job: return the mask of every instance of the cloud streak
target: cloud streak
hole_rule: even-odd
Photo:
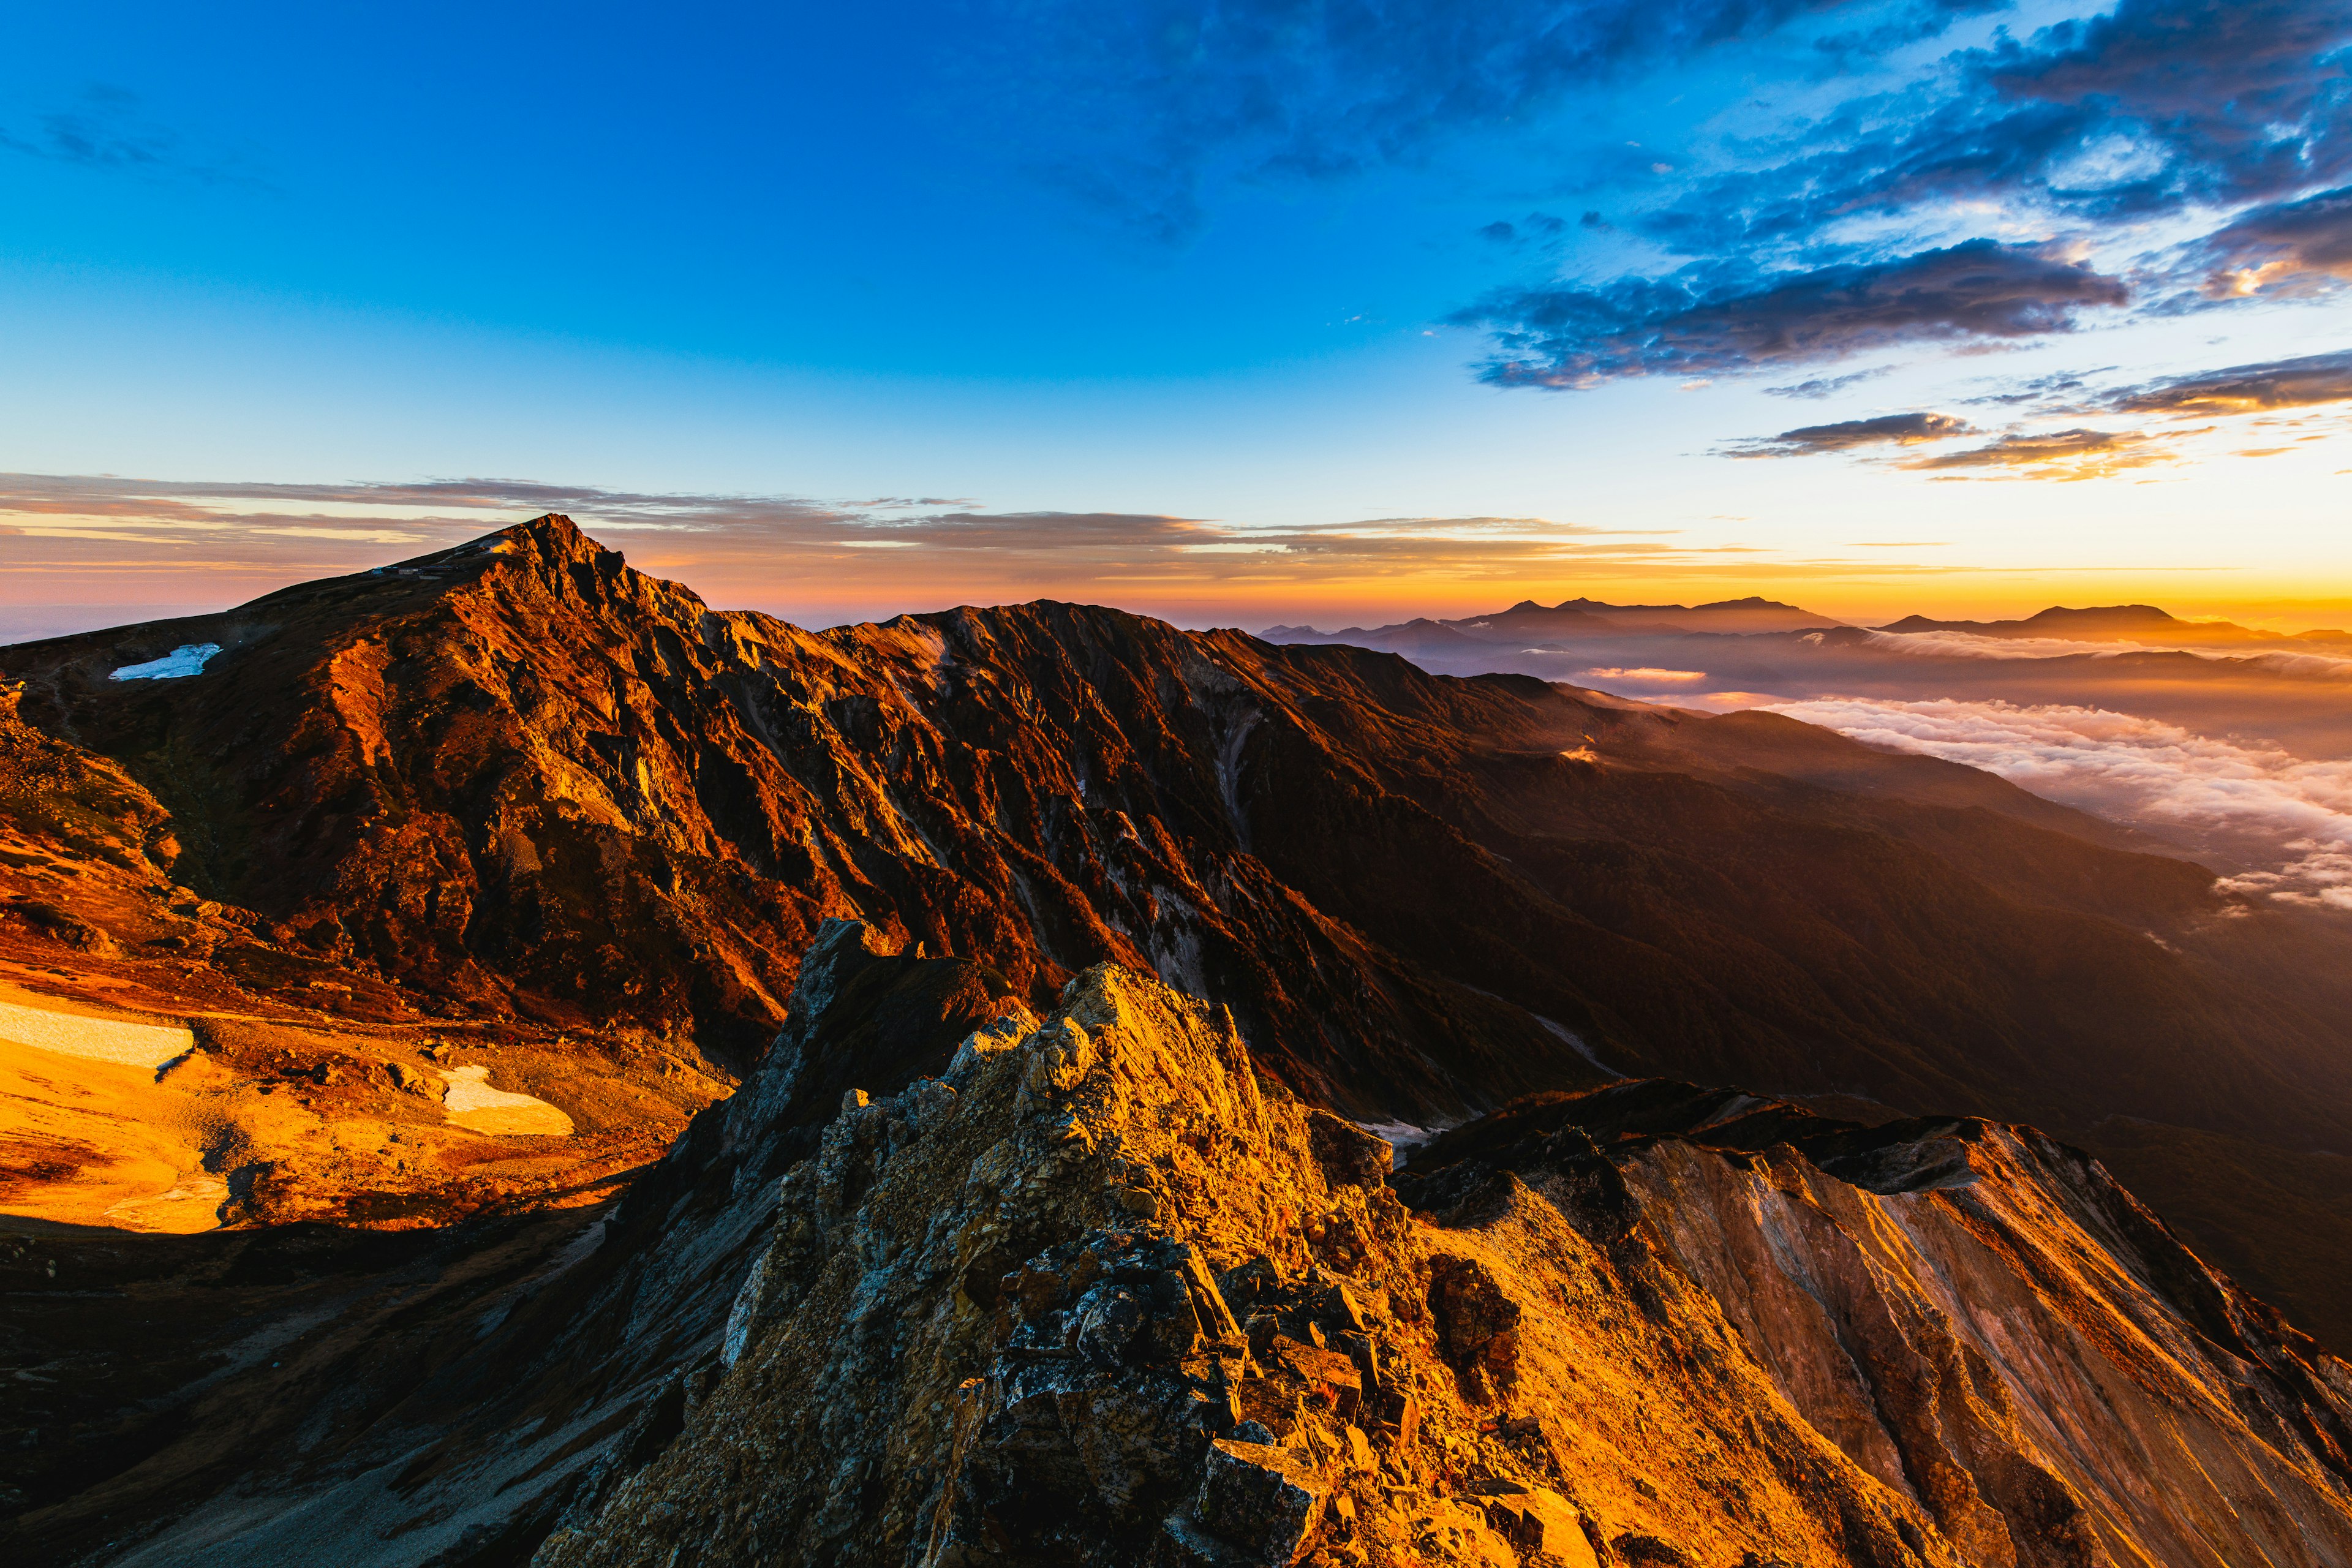
[[[1853,387],[1891,374],[1895,367],[1888,365],[1828,377],[1813,377],[1795,384],[1763,388],[1768,395],[1792,399],[1824,400]]]
[[[1987,444],[1966,449],[1895,458],[1885,451],[1978,433],[1958,416],[1919,412],[1825,424],[1733,442],[1717,451],[1734,458],[1770,458],[1846,452],[1943,478],[1986,477],[2074,481],[2108,478],[2183,459],[2185,445],[2219,426],[2119,431],[2080,426],[2055,430],[2011,429]],[[1969,399],[1980,405],[2031,405],[2037,416],[2141,416],[2168,420],[2230,420],[2352,401],[2352,350],[2160,377],[2121,388],[2095,389],[2084,375],[2065,374],[2038,377],[2004,392]],[[2277,457],[2294,448],[2275,445],[2235,451],[2240,458]]]
[[[2200,417],[2314,406],[2352,399],[2352,352],[2339,352],[2285,360],[2239,365],[2205,373],[2169,377],[2111,395],[2101,402],[2116,412]]]
[[[1931,412],[1914,412],[1801,427],[1726,448],[1726,455],[1742,458],[1775,458],[1851,451],[1864,448],[1909,446],[1953,438],[1975,433],[1973,426],[1959,417]]]
[[[1403,594],[1520,592],[1527,584],[1631,578],[1721,581],[1769,568],[1786,577],[1844,574],[1851,563],[1778,562],[1770,552],[1686,543],[1671,529],[1607,529],[1526,517],[1392,517],[1297,526],[1121,512],[996,511],[898,498],[836,504],[806,498],[643,492],[495,479],[375,484],[245,484],[0,474],[0,536],[7,536],[10,571],[0,582],[0,607],[18,627],[57,630],[56,605],[101,605],[118,619],[143,618],[140,606],[208,599],[216,608],[305,578],[339,574],[436,550],[546,511],[562,511],[648,571],[689,581],[718,603],[824,623],[962,603],[1071,597],[1190,618],[1247,613],[1242,606],[1391,600]]]
[[[2217,666],[2230,666],[2270,675],[2309,679],[2352,680],[2352,658],[2315,652],[2269,650],[2249,653],[2218,653],[2207,648],[2120,640],[2093,643],[2060,637],[1995,637],[1948,629],[1894,632],[1872,629],[1860,634],[1873,649],[1910,657],[2008,661],[2029,661],[2064,658],[2107,660],[2136,654],[2174,655]],[[1805,640],[1817,641],[1822,634],[1809,634]]]
[[[1904,459],[1901,468],[1967,478],[1951,470],[1990,470],[2000,478],[2073,482],[2104,478],[2181,459],[2169,445],[2179,436],[2107,431],[2079,427],[2047,433],[2013,433],[1981,447]]]

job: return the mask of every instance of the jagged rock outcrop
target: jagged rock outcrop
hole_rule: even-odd
[[[1074,979],[1045,1026],[974,1032],[944,1073],[885,1100],[849,1093],[814,1157],[785,1175],[771,1235],[730,1312],[718,1379],[665,1452],[553,1532],[534,1560],[547,1565],[698,1563],[1172,1563],[1594,1561],[1612,1542],[1671,1528],[1626,1475],[1562,1468],[1544,1434],[1584,1420],[1564,1380],[1590,1375],[1529,1335],[1552,1301],[1502,1302],[1529,1281],[1496,1243],[1508,1220],[1447,1234],[1414,1221],[1381,1178],[1375,1140],[1262,1082],[1223,1015],[1136,973],[1105,965]],[[1761,1370],[1727,1347],[1698,1379],[1702,1397],[1753,1412],[1761,1424],[1734,1464],[1759,1521],[1741,1539],[1813,1554],[1858,1541],[1868,1563],[1948,1562],[1908,1510],[1776,1400]],[[1670,1326],[1726,1342],[1721,1324],[1696,1304]]]
[[[449,1568],[623,1564],[1420,1564],[1918,1568],[2352,1563],[2352,1373],[2194,1258],[2087,1158],[2026,1130],[1962,1118],[1860,1126],[1756,1097],[1654,1081],[1528,1099],[1445,1135],[1391,1174],[1388,1144],[1286,1091],[1255,1066],[1225,1010],[1111,964],[1076,975],[1041,1017],[1002,973],[969,959],[925,958],[865,922],[831,921],[804,957],[784,1027],[759,1069],[593,1227],[440,1243],[441,1274],[410,1262],[340,1309],[307,1293],[281,1328],[245,1311],[233,1327],[269,1354],[112,1439],[140,1458],[105,1482],[17,1521],[9,1547],[40,1560],[209,1566],[299,1561]],[[172,1241],[237,1248],[238,1235]]]
[[[1646,1247],[1715,1301],[1783,1395],[1858,1465],[1924,1510],[1970,1563],[1987,1564],[2344,1563],[2352,1552],[2352,1371],[2198,1258],[2089,1157],[2031,1130],[1968,1119],[1907,1121],[1865,1129],[1737,1092],[1645,1082],[1530,1100],[1439,1141],[1400,1183],[1415,1203],[1459,1204],[1503,1184],[1591,1214],[1614,1212]]]
[[[2209,1272],[2085,1158],[2026,1131],[1965,1120],[1867,1130],[1746,1098],[1650,1084],[1532,1105],[1451,1136],[1390,1190],[1369,1137],[1261,1081],[1223,1015],[1135,973],[1101,966],[1073,980],[1049,1022],[975,1032],[943,1074],[884,1100],[849,1093],[814,1157],[784,1176],[775,1222],[730,1310],[717,1380],[673,1443],[589,1510],[576,1508],[533,1560],[551,1568],[656,1562],[1007,1563],[1523,1563],[2059,1565],[2352,1562],[2352,1377],[2259,1305]],[[1620,1135],[1630,1106],[1674,1131]]]

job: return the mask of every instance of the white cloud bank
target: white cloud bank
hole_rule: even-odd
[[[2175,725],[2096,708],[1952,700],[1906,701],[1836,697],[1765,704],[1772,710],[1887,749],[1921,752],[1992,772],[2036,794],[2251,867],[2221,882],[2225,889],[2352,911],[2352,761],[2303,761],[2275,747],[2209,736]]]
[[[2012,661],[2069,658],[2112,658],[2127,654],[2183,654],[2209,663],[2241,667],[2266,673],[2328,679],[2352,679],[2352,657],[2298,650],[2267,650],[2246,653],[2219,652],[2206,648],[2123,640],[2095,643],[2059,637],[2000,637],[1953,630],[1894,633],[1874,630],[1864,633],[1872,650],[1921,657]],[[1823,641],[1826,633],[1811,633],[1802,640],[1813,643]]]

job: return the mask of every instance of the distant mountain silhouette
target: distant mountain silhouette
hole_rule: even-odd
[[[1832,628],[1844,624],[1791,605],[1753,595],[1697,605],[1620,605],[1581,597],[1547,607],[1528,599],[1496,614],[1447,620],[1419,619],[1376,627],[1350,627],[1326,633],[1308,626],[1273,626],[1259,634],[1265,641],[1279,643],[1339,643],[1407,654],[1445,651],[1481,643],[1506,643],[1648,633],[1665,635],[1686,633],[1746,634]]]

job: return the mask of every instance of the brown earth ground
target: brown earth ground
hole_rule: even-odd
[[[233,1225],[311,1220],[383,1230],[443,1225],[485,1210],[575,1205],[608,1196],[624,1174],[659,1158],[694,1112],[731,1087],[698,1056],[628,1033],[565,1032],[525,1022],[426,1017],[387,991],[299,972],[292,984],[247,984],[186,953],[228,946],[252,970],[256,955],[282,956],[255,942],[236,911],[210,904],[175,914],[171,887],[143,887],[111,866],[70,879],[26,852],[15,835],[0,854],[0,1230],[29,1231],[25,1221],[184,1233]],[[21,1042],[27,1032],[69,1041],[79,1020],[184,1028],[193,1047],[163,1065],[136,1065]],[[488,1089],[529,1096],[554,1109],[520,1124],[572,1127],[570,1135],[486,1131],[518,1119],[444,1103],[466,1068],[485,1069]],[[35,901],[58,913],[40,924],[16,913]],[[58,1020],[47,1030],[8,1026],[35,1018]]]

